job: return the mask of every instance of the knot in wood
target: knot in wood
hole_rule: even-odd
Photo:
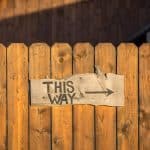
[[[59,63],[63,63],[67,56],[67,53],[63,51],[60,51],[58,55],[58,59]]]
[[[122,127],[122,132],[124,135],[128,135],[130,127],[132,123],[132,121],[131,120],[127,120]]]
[[[56,144],[57,145],[62,143],[62,138],[56,137],[54,139],[54,144]]]
[[[42,109],[38,108],[38,114],[42,114],[42,113],[46,112],[46,109]]]
[[[64,59],[63,57],[59,57],[59,62],[62,63],[63,63]]]
[[[87,51],[85,50],[81,50],[83,51],[79,51],[81,52],[77,54],[76,57],[79,59],[86,58],[87,56]]]
[[[147,120],[150,120],[150,116],[149,118],[150,114],[150,113],[145,111],[146,110],[142,109],[140,111],[140,123],[143,128],[145,128],[149,130],[150,128],[150,121],[147,122]]]

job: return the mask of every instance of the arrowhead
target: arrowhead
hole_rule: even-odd
[[[107,96],[108,96],[114,93],[115,92],[109,89],[107,89]]]

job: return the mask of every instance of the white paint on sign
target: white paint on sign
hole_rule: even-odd
[[[31,80],[31,103],[34,104],[49,104],[53,105],[72,104],[87,104],[98,105],[119,106],[123,106],[124,104],[124,76],[111,73],[109,73],[105,75],[101,72],[98,70],[97,74],[93,73],[79,74],[74,75],[66,79],[59,80],[53,79],[49,79]]]

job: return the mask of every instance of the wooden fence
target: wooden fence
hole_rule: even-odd
[[[9,45],[7,48],[1,44],[0,47],[0,150],[73,150],[139,150],[149,150],[150,146],[150,91],[150,44],[147,43],[138,48],[132,43],[122,43],[116,49],[111,43],[101,43],[94,47],[88,43],[77,43],[72,47],[65,43],[56,43],[50,48],[47,44],[41,43],[34,43],[29,48],[23,44],[18,43]],[[29,79],[34,79],[47,78],[47,77],[60,79],[72,74],[81,73],[94,72],[94,66],[95,64],[100,66],[101,70],[105,72],[113,72],[119,74],[125,75],[125,106],[121,107],[96,106],[88,105],[80,105],[50,106],[32,106],[30,103]]]

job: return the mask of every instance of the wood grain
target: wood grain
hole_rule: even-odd
[[[8,108],[8,150],[28,150],[28,48],[23,44],[19,44],[15,43],[17,44],[12,44],[8,47],[7,52],[7,88]]]
[[[51,118],[51,110],[49,106],[31,106],[30,109],[30,150],[51,150]]]
[[[74,150],[94,150],[94,106],[90,105],[74,105],[73,108],[73,140]],[[73,57],[73,74],[82,73],[94,72],[94,48],[88,43],[79,43],[74,46]]]
[[[39,17],[38,25],[38,29],[41,33],[39,39],[40,40],[50,42],[52,38],[51,36],[52,30],[52,14],[48,12],[50,12],[52,8],[52,0],[39,0],[39,8],[38,12],[39,16],[38,19]],[[47,27],[49,28],[47,31]]]
[[[76,15],[76,6],[79,0],[64,0],[64,19],[63,17],[64,25],[64,41],[69,41],[70,43],[70,39],[74,40],[75,42],[76,34],[77,34],[76,31],[76,22],[77,24]],[[69,26],[69,31],[68,29]],[[70,4],[70,8],[69,6]],[[70,44],[72,44],[71,42]],[[71,5],[72,4],[74,5]]]
[[[52,149],[59,150],[71,150],[72,148],[72,106],[70,105],[66,105],[64,106],[56,106],[52,107]],[[52,74],[52,78],[59,79],[67,77],[71,75],[72,73],[72,50],[70,46],[68,44],[64,43],[57,43],[52,46],[51,53],[52,58],[51,60]]]
[[[61,38],[63,37],[64,39],[64,32],[63,30],[60,32],[61,31],[57,32],[59,28],[60,30],[60,28],[64,29],[64,19],[63,21],[64,16],[64,12],[62,8],[59,7],[64,5],[64,0],[52,0],[52,9],[51,11],[52,15],[52,19],[51,17],[52,21],[52,26],[51,30],[52,40],[51,42],[53,43],[56,42],[63,41]],[[61,12],[61,16],[60,14]],[[62,40],[59,40],[60,39]]]
[[[6,150],[7,146],[6,148],[7,140],[6,142],[7,138],[6,140],[7,137],[6,132],[6,105],[7,102],[6,101],[6,49],[4,45],[0,44],[0,150]]]
[[[26,37],[27,37],[26,39],[28,44],[31,44],[31,40],[32,41],[36,42],[39,41],[39,38],[37,34],[40,30],[38,30],[39,20],[39,12],[38,14],[39,8],[39,0],[27,0],[26,7],[26,20],[25,18],[26,22]],[[32,17],[28,14],[32,14],[34,12],[38,12],[34,14],[34,17]]]
[[[95,109],[95,114],[96,138],[96,150],[109,150],[111,144],[111,150],[116,150],[116,107],[100,106],[96,106]],[[116,52],[115,48],[112,44],[108,43],[99,43],[95,48],[95,65],[97,65],[100,69],[101,71],[105,73],[109,73],[111,72],[116,73]]]
[[[30,150],[50,150],[51,148],[51,108],[47,106],[30,106],[30,126],[29,124],[30,132]],[[29,51],[29,73],[30,79],[36,79],[49,78],[50,76],[50,48],[47,44],[43,43],[35,43],[31,45]]]
[[[140,112],[140,118],[139,127],[140,131],[139,136],[139,140],[140,150],[149,150],[150,146],[150,63],[150,44],[148,43],[146,43],[142,45],[139,50],[139,94]]]
[[[26,16],[27,5],[26,7],[27,3],[27,0],[20,0],[22,1],[18,0],[14,0],[14,16],[23,15],[24,15],[24,19],[23,17],[21,22],[19,17],[16,17],[14,20],[15,25],[14,26],[18,29],[15,29],[14,31],[14,35],[12,36],[17,36],[17,42],[26,42],[26,40],[24,40],[24,38],[26,35],[26,25],[27,23],[25,18]],[[15,34],[16,30],[17,30],[17,34]],[[20,26],[22,27],[19,27]]]
[[[134,44],[130,43],[123,43],[119,45],[117,52],[117,73],[125,76],[125,106],[117,109],[117,136],[118,142],[117,140],[118,146],[118,150],[137,150],[138,148],[138,50],[136,46]]]

